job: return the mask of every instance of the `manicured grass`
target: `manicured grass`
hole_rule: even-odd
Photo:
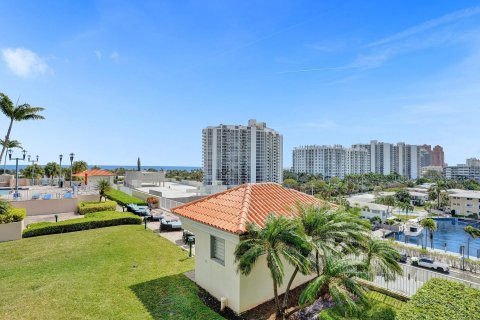
[[[399,214],[395,214],[394,216],[403,222],[407,222],[408,220],[418,218],[418,216],[415,216],[401,213]]]
[[[147,205],[146,201],[143,200],[136,197],[131,196],[119,190],[113,189],[112,189],[106,193],[107,197],[111,200],[115,201],[121,205],[133,204],[142,205]]]
[[[188,253],[140,225],[129,225],[24,239],[0,244],[0,319],[194,319],[224,319],[203,304],[197,294],[198,288],[182,274],[194,267],[194,261],[188,258]]]

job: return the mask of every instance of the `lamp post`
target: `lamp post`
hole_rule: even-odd
[[[71,162],[70,171],[70,185],[71,189],[73,187],[72,184],[72,173],[73,165],[74,153],[70,153],[70,164]]]
[[[35,180],[35,166],[34,168],[35,163],[38,163],[39,156],[37,154],[36,159],[37,160],[31,160],[31,156],[29,154],[28,157],[28,162],[32,163],[32,186],[34,186]]]
[[[60,154],[59,157],[60,172],[59,173],[59,186],[63,187],[62,182],[62,176],[63,178],[62,171],[62,164],[63,154]]]
[[[13,150],[11,149],[8,150],[9,158],[11,160],[15,160],[16,162],[16,189],[15,193],[14,198],[18,197],[18,161],[20,160],[24,161],[26,156],[27,151],[25,150],[22,151],[23,158],[22,156],[22,158],[16,157],[18,158],[12,158]]]

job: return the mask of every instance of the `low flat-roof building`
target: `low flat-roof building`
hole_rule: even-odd
[[[382,221],[380,222],[385,222],[391,215],[392,211],[392,207],[384,205],[371,202],[355,201],[353,198],[348,200],[352,207],[356,207],[360,208],[360,214],[362,218],[367,219],[371,219],[377,217]]]
[[[296,207],[297,203],[317,205],[322,203],[319,199],[292,189],[288,189],[276,183],[261,183],[259,184],[246,184],[173,208],[171,211],[180,216],[184,228],[195,234],[195,280],[198,285],[206,290],[218,300],[226,299],[228,307],[238,314],[250,309],[273,298],[273,287],[272,282],[265,258],[261,257],[247,277],[237,272],[234,251],[246,229],[248,223],[255,223],[262,228],[269,213],[291,217],[297,214]],[[292,288],[304,283],[314,277],[299,275],[295,278]],[[288,278],[294,272],[294,267],[285,262],[285,274]],[[279,295],[285,291],[287,283],[279,287]]]
[[[449,208],[452,214],[464,216],[475,216],[480,214],[480,191],[476,191],[456,189],[448,189],[449,204]]]

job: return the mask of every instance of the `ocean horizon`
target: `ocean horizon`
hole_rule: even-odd
[[[190,171],[194,170],[201,169],[201,167],[189,166],[168,166],[146,165],[142,165],[141,168],[142,170],[153,169],[159,170],[162,169],[166,171],[173,170],[183,170]],[[135,165],[88,165],[88,168],[92,168],[96,166],[106,170],[113,170],[118,168],[131,169],[135,169],[138,167]],[[15,170],[15,165],[10,164],[5,166],[7,170]],[[18,165],[19,170],[23,169],[29,165],[22,165]],[[69,163],[68,165],[62,164],[62,168],[68,168],[70,167]],[[1,170],[4,166],[0,166]],[[44,166],[43,164],[39,166]]]

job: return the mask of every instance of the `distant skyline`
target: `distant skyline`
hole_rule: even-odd
[[[162,2],[158,1],[36,1],[2,1],[0,37],[0,90],[13,100],[46,108],[45,121],[15,123],[11,138],[21,141],[30,154],[39,155],[41,164],[58,160],[58,155],[74,152],[77,160],[84,160],[91,164],[136,165],[137,156],[147,165],[202,166],[202,129],[222,123],[245,125],[250,118],[265,122],[284,136],[284,167],[291,167],[292,148],[308,144],[348,145],[376,140],[395,143],[442,145],[445,152],[445,161],[450,165],[464,163],[466,158],[480,157],[478,126],[480,115],[480,6],[478,1],[444,2],[432,1],[341,1],[266,1],[251,3],[243,1]],[[0,120],[0,137],[4,136],[8,121],[2,116]]]

